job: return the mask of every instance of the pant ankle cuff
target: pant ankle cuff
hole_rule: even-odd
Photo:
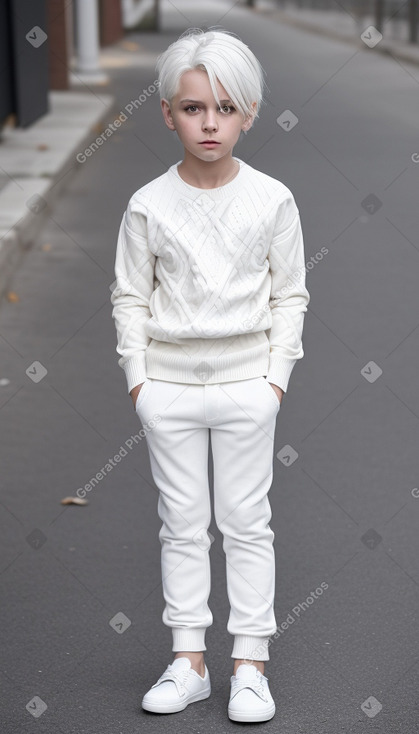
[[[186,651],[190,652],[195,651],[202,651],[206,650],[205,639],[206,628],[172,628],[173,643],[172,650],[173,652]]]
[[[259,637],[243,635],[236,635],[234,638],[234,643],[231,657],[239,659],[245,659],[263,661],[267,661],[270,659],[268,650],[270,637]]]

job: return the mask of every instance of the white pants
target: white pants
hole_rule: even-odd
[[[273,453],[276,418],[280,408],[278,397],[265,377],[215,384],[187,384],[147,378],[139,394],[135,409],[145,429],[153,478],[159,491],[158,514],[163,523],[160,529],[162,582],[165,605],[162,617],[163,623],[172,628],[174,651],[205,651],[205,632],[214,620],[207,603],[210,592],[210,540],[207,532],[211,519],[208,471],[209,430],[210,428],[214,473],[214,513],[217,526],[223,534],[223,546],[226,556],[227,591],[231,609],[226,630],[235,637],[231,657],[269,660],[268,639],[277,629],[274,611],[275,576],[274,533],[268,524],[272,516],[268,495],[273,475]]]

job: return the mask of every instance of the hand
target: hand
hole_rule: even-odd
[[[133,388],[130,392],[130,394],[132,398],[134,406],[134,411],[135,409],[136,402],[139,392],[141,391],[142,385],[145,383],[141,383]]]
[[[280,387],[272,383],[268,383],[271,385],[275,392],[279,401],[280,405],[281,405],[282,400],[284,392]]]

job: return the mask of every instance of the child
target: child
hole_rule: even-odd
[[[268,496],[273,474],[273,453],[276,418],[296,360],[303,358],[302,338],[303,322],[310,296],[305,287],[304,249],[299,213],[291,191],[279,181],[251,167],[231,153],[241,133],[249,131],[263,101],[263,69],[250,49],[235,35],[223,30],[188,29],[158,59],[161,108],[167,128],[176,132],[184,148],[184,159],[170,166],[167,171],[138,190],[131,196],[120,226],[115,263],[116,279],[111,299],[118,338],[119,365],[124,369],[134,408],[146,431],[152,476],[159,490],[158,513],[163,523],[159,532],[164,599],[163,623],[172,628],[174,660],[142,699],[143,709],[167,714],[183,710],[189,703],[207,698],[211,691],[209,672],[204,661],[205,633],[214,620],[207,603],[210,591],[209,536],[207,532],[211,517],[207,463],[210,430],[214,472],[214,517],[223,535],[230,614],[226,630],[235,637],[228,716],[234,721],[267,721],[276,714],[264,669],[270,636],[277,630],[274,613],[275,563]]]

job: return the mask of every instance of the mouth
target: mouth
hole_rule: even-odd
[[[212,140],[206,140],[199,143],[202,145],[209,145],[214,146],[220,144],[219,142]]]

